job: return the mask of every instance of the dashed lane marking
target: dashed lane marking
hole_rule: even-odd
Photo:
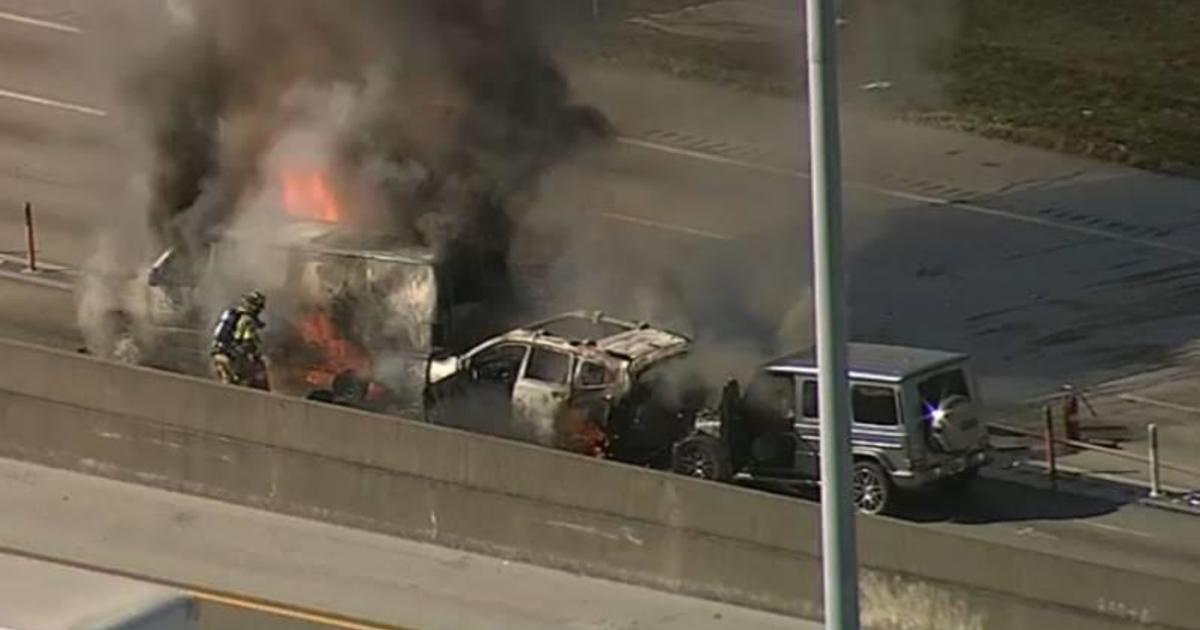
[[[1130,394],[1118,394],[1118,399],[1129,402],[1143,404],[1186,413],[1200,415],[1200,408],[1164,401],[1158,400]]]
[[[720,240],[724,241],[733,240],[731,236],[719,233],[691,227],[617,213],[605,212],[600,216],[613,220],[649,227],[677,232],[688,235],[713,240]]]
[[[913,202],[1030,224],[1053,229],[1161,250],[1196,258],[1200,258],[1200,249],[1177,245],[1160,241],[1121,234],[1113,231],[1081,225],[1075,225],[971,203],[898,190],[845,179],[844,185],[847,189],[863,191],[905,201]],[[732,166],[767,174],[808,180],[810,176],[806,172],[702,152],[629,137],[620,137],[615,141],[619,144],[727,166]]]
[[[1154,537],[1154,535],[1141,531],[1103,523],[1084,521],[1083,525],[1094,528],[1116,533],[1149,539]]]
[[[69,34],[83,34],[83,29],[69,24],[31,17],[8,12],[0,11],[0,21],[5,21],[44,29]]]
[[[108,117],[108,112],[92,107],[74,103],[16,91],[0,88],[0,98],[58,109],[74,113],[96,117]]]
[[[74,290],[73,284],[39,276],[35,273],[27,272],[15,272],[0,270],[0,278],[43,287],[60,291],[70,292]]]
[[[28,271],[26,267],[27,263],[24,258],[0,253],[0,278],[44,287],[69,292],[74,290],[73,278],[78,275],[77,271],[56,264],[42,262],[38,263],[39,271],[34,272]]]

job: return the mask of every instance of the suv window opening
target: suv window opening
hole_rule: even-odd
[[[819,409],[817,387],[816,381],[809,379],[803,380],[802,391],[802,399],[803,405],[802,414],[804,418],[816,421],[819,417]]]
[[[578,386],[584,388],[600,388],[606,385],[611,381],[609,371],[603,364],[594,361],[582,360],[580,364],[577,381]]]
[[[896,390],[888,386],[851,384],[851,407],[854,423],[878,426],[896,426],[900,424],[900,418]],[[802,382],[801,390],[802,404],[802,418],[811,423],[819,421],[819,398],[816,380],[807,379]]]
[[[853,421],[858,424],[863,424],[877,426],[899,426],[899,413],[897,403],[896,391],[890,387],[867,385],[854,385],[851,389]]]
[[[509,385],[515,382],[526,356],[528,347],[518,344],[505,343],[495,346],[482,351],[472,360],[473,368],[479,375],[480,380],[505,383]]]
[[[571,355],[545,348],[533,347],[526,367],[525,378],[555,384],[568,384],[571,373]]]

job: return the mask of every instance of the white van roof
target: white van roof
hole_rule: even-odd
[[[400,237],[382,232],[358,230],[346,225],[306,221],[293,221],[275,228],[266,234],[257,231],[246,232],[232,230],[225,237],[234,242],[245,240],[260,246],[264,243],[274,246],[287,247],[333,256],[343,256],[417,265],[431,265],[438,261],[432,249],[415,245],[405,245]]]
[[[138,620],[157,612],[191,605],[191,599],[180,591],[134,580],[15,556],[0,555],[0,630],[112,630],[130,627]]]

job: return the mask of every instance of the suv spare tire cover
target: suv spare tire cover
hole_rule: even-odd
[[[935,446],[946,453],[954,453],[966,451],[972,448],[978,439],[977,431],[979,422],[969,401],[964,396],[954,395],[941,402],[942,418],[930,418],[929,425],[931,439]]]

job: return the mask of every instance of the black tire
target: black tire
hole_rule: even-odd
[[[672,452],[672,470],[678,474],[715,481],[727,481],[733,476],[728,454],[720,441],[710,436],[697,435],[686,438],[675,445]]]
[[[893,508],[895,492],[891,479],[881,465],[873,461],[865,460],[855,461],[853,472],[854,503],[859,512],[870,515],[887,514]]]

